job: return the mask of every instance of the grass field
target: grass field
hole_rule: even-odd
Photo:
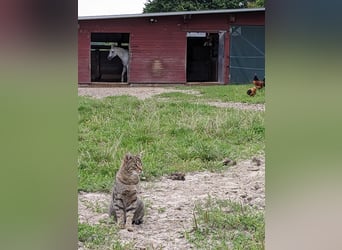
[[[185,100],[201,100],[214,101],[231,102],[254,103],[265,103],[265,88],[258,90],[256,95],[252,98],[247,95],[246,93],[249,88],[255,86],[251,84],[247,85],[241,85],[207,86],[194,86],[189,89],[200,92],[200,96],[188,95],[183,94]],[[161,96],[170,96],[168,95],[174,96],[179,93],[166,93]],[[189,87],[178,87],[178,89],[183,89],[188,91]]]
[[[265,238],[265,231],[264,216],[263,212],[258,211],[248,206],[246,206],[226,200],[216,200],[209,197],[204,204],[199,204],[195,207],[194,216],[194,229],[192,233],[187,234],[188,240],[193,243],[196,249],[222,249],[261,250],[265,248],[264,244]]]
[[[223,168],[221,162],[226,156],[236,160],[245,159],[264,149],[265,132],[264,125],[264,112],[248,111],[214,107],[204,104],[194,103],[194,97],[203,100],[222,100],[238,98],[238,92],[243,100],[246,96],[245,92],[246,86],[230,86],[234,94],[230,93],[230,88],[219,86],[213,87],[194,87],[190,89],[201,91],[204,96],[197,97],[193,95],[178,93],[163,94],[142,101],[130,96],[118,96],[97,100],[79,96],[79,145],[78,170],[79,190],[88,191],[110,191],[114,175],[119,167],[123,156],[127,152],[136,153],[143,151],[144,174],[141,178],[147,180],[177,171],[185,172],[207,170],[215,170]],[[168,96],[167,100],[159,101],[160,96],[164,97]],[[230,94],[219,94],[220,91]],[[250,96],[248,100],[256,100]],[[240,92],[236,91],[240,88]]]
[[[121,244],[117,235],[117,227],[113,225],[109,224],[102,223],[94,225],[90,225],[85,223],[78,223],[78,238],[80,242],[82,242],[87,249],[94,249],[103,250],[107,249],[116,250],[128,250],[134,248],[129,244]]]
[[[251,85],[240,86],[232,85],[231,86],[191,87],[178,87],[182,89],[198,91],[201,95],[195,95],[176,92],[161,94],[145,100],[141,100],[131,96],[115,96],[102,99],[93,99],[85,97],[79,97],[79,126],[78,189],[83,191],[92,192],[100,191],[109,192],[112,186],[114,175],[120,166],[122,158],[126,152],[137,153],[143,151],[143,162],[144,172],[142,179],[147,181],[163,175],[178,171],[187,172],[207,170],[214,171],[227,167],[222,164],[222,160],[226,157],[236,160],[247,159],[265,150],[265,139],[264,112],[213,107],[204,102],[209,101],[259,103],[265,103],[265,93],[263,89],[253,98],[247,96],[246,91]],[[199,204],[195,207],[193,220],[194,230],[190,232],[185,232],[186,239],[191,242],[198,249],[264,249],[264,220],[263,213],[242,205],[228,201],[215,200],[209,197],[205,203]],[[80,242],[90,249],[133,249],[133,245],[120,243],[115,226],[102,223],[95,225],[79,223],[78,232]]]

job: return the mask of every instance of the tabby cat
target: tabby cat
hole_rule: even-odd
[[[112,193],[111,202],[109,209],[109,216],[113,217],[114,221],[118,223],[121,228],[127,228],[127,230],[132,231],[133,229],[133,224],[139,225],[143,222],[144,210],[144,205],[142,201],[137,197],[137,191],[139,180],[139,176],[142,172],[142,168],[141,153],[137,155],[132,155],[129,153],[127,153],[123,160],[120,168],[116,175],[115,183],[114,184]]]

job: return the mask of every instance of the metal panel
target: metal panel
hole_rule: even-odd
[[[218,56],[218,82],[223,83],[224,83],[224,73],[225,57],[225,53],[224,49],[225,45],[225,37],[226,31],[220,31],[219,34],[219,39]]]
[[[265,12],[265,8],[243,8],[241,9],[230,9],[212,10],[190,11],[165,12],[154,13],[132,14],[107,15],[84,16],[78,16],[78,20],[86,20],[107,19],[118,19],[135,18],[152,17],[171,16],[192,15],[198,15],[213,14],[211,15],[220,14],[236,14],[240,13],[259,12]]]
[[[187,32],[187,37],[206,37],[206,32]]]
[[[235,83],[249,83],[253,80],[254,74],[258,74],[259,78],[263,78],[265,74],[265,31],[264,26],[231,26],[231,37],[230,60],[230,82]]]

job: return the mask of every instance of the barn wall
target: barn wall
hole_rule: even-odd
[[[186,83],[186,53],[187,41],[186,32],[191,31],[213,32],[226,31],[225,44],[225,72],[224,76],[225,82],[228,82],[229,68],[229,32],[230,24],[236,25],[238,24],[243,25],[247,24],[252,25],[264,25],[264,13],[254,12],[256,13],[238,13],[234,14],[235,19],[232,23],[231,14],[217,14],[191,15],[191,17],[175,16],[166,16],[154,17],[158,22],[150,23],[150,17],[122,18],[118,19],[96,20],[85,20],[79,21],[79,83],[90,83],[90,36],[91,32],[99,32],[130,33],[130,52],[131,56],[130,69],[128,78],[130,83]]]
[[[186,67],[186,34],[179,29],[178,22],[174,17],[166,17],[160,18],[156,17],[157,23],[150,23],[148,19],[142,20],[138,23],[143,27],[136,25],[134,30],[132,30],[130,44],[132,55],[132,65],[131,63],[132,72],[130,72],[130,82],[138,82],[147,83],[151,82],[168,83],[172,82],[177,83],[186,83],[186,71],[184,70]]]
[[[91,77],[90,70],[90,33],[86,31],[80,30],[79,29],[78,36],[78,79],[79,83],[86,83],[90,82]]]
[[[93,21],[81,22],[81,28],[79,32],[82,34],[87,33],[90,38],[91,32],[103,32],[130,33],[130,52],[131,56],[129,78],[129,83],[168,83],[173,82],[178,83],[182,83],[186,82],[185,62],[186,56],[186,37],[184,32],[180,32],[179,28],[172,17],[158,18],[158,23],[150,23],[149,18],[129,19],[99,20]],[[86,64],[82,58],[78,58],[84,62],[80,67],[83,68]],[[80,46],[85,49],[83,41]],[[82,71],[90,72],[90,69]],[[89,38],[86,42],[90,43]]]

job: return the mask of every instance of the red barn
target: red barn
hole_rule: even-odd
[[[199,11],[171,12],[104,16],[78,17],[78,84],[100,84],[120,82],[122,67],[121,61],[117,56],[112,60],[106,59],[112,44],[116,46],[128,49],[130,57],[129,70],[125,78],[125,84],[191,84],[195,83],[210,84],[245,83],[250,83],[255,73],[262,77],[265,73],[265,31],[264,27],[265,21],[265,8],[234,9]]]

